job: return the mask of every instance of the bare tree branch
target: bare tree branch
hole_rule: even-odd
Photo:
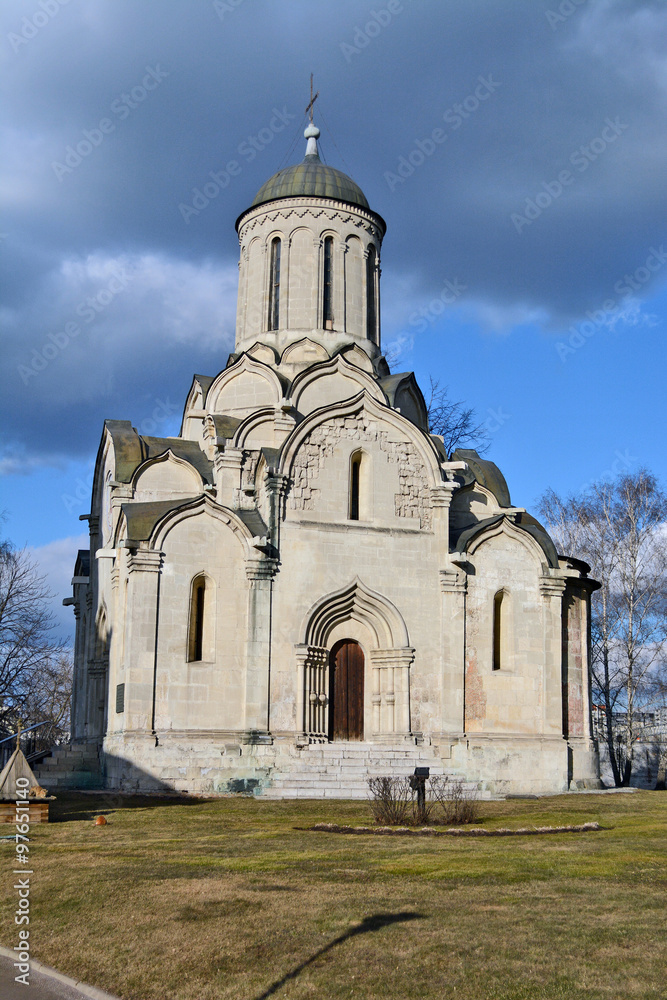
[[[667,496],[650,472],[642,468],[635,475],[623,474],[612,482],[595,483],[583,494],[562,499],[552,489],[542,496],[540,509],[562,551],[566,550],[587,559],[602,588],[593,596],[592,619],[593,679],[596,697],[604,706],[606,739],[614,780],[617,785],[627,784],[631,777],[636,742],[642,735],[643,720],[649,708],[657,710],[659,693],[667,688]]]
[[[55,620],[48,606],[51,594],[37,568],[24,550],[15,550],[8,541],[0,542],[0,719],[21,717],[24,723],[40,722],[55,715],[67,725],[69,697],[69,660],[64,642],[54,638]]]
[[[471,447],[481,454],[489,448],[489,431],[484,422],[476,422],[474,409],[466,406],[462,401],[454,401],[449,397],[449,386],[444,386],[436,379],[430,377],[430,393],[427,402],[427,409],[430,433],[443,437],[445,450],[449,456],[457,447]]]

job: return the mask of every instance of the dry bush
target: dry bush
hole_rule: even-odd
[[[370,805],[374,820],[377,824],[389,826],[401,825],[412,826],[434,823],[451,826],[474,823],[477,818],[478,806],[475,789],[466,788],[462,780],[436,775],[426,781],[426,800],[421,810],[411,777],[393,777],[385,776],[369,778]]]
[[[382,825],[405,825],[413,821],[412,793],[409,778],[382,776],[369,778],[368,783],[370,795],[370,806],[375,822]]]
[[[371,809],[375,822],[382,825],[404,825],[411,826],[428,824],[434,803],[427,798],[421,809],[418,800],[417,789],[413,782],[412,776],[406,777],[396,777],[382,776],[368,779]]]
[[[460,825],[472,823],[476,820],[478,812],[478,803],[475,789],[467,789],[461,779],[452,779],[447,776],[435,776],[430,779],[429,786],[429,792],[432,800],[441,808],[441,821],[446,825]]]

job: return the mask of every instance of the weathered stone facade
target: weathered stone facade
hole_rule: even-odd
[[[324,466],[326,459],[333,456],[335,447],[341,440],[361,444],[377,443],[381,452],[386,454],[387,461],[397,463],[399,476],[399,491],[394,495],[395,512],[398,517],[413,517],[419,519],[420,527],[429,528],[431,523],[429,486],[425,469],[412,442],[387,441],[387,430],[381,430],[375,421],[366,419],[363,414],[355,414],[338,421],[334,420],[328,421],[315,428],[294,462],[294,484],[290,492],[289,505],[292,510],[314,510],[320,491],[317,485],[320,469]]]
[[[108,787],[326,795],[365,794],[365,774],[422,763],[475,782],[487,793],[556,791],[597,782],[596,748],[591,734],[589,596],[594,587],[584,563],[559,555],[541,525],[511,501],[500,470],[471,451],[446,455],[441,439],[429,434],[425,402],[412,374],[391,374],[381,353],[379,318],[380,252],[385,226],[353,181],[319,162],[311,132],[307,160],[273,177],[237,223],[241,249],[236,350],[216,377],[194,376],[178,438],[142,437],[127,421],[106,421],[97,462],[89,520],[91,549],[78,559],[72,599],[77,620],[73,743],[98,749]]]

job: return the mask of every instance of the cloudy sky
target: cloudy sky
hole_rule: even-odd
[[[474,408],[490,434],[488,456],[502,466],[515,504],[530,507],[549,485],[566,493],[619,471],[648,466],[666,482],[664,365],[667,304],[667,122],[667,5],[661,0],[335,0],[3,0],[0,45],[8,101],[2,120],[2,426],[2,501],[5,536],[32,549],[61,600],[67,593],[75,549],[86,542],[77,516],[88,511],[90,477],[104,418],[130,419],[143,433],[175,434],[192,373],[217,374],[233,345],[238,246],[233,224],[265,180],[281,166],[301,160],[309,74],[314,71],[323,158],[352,175],[389,226],[383,249],[382,338],[397,370],[414,370],[422,383],[433,375]]]

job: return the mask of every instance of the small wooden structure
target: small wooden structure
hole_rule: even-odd
[[[0,824],[16,823],[17,814],[16,803],[28,803],[28,820],[29,824],[48,822],[49,816],[49,802],[54,800],[55,796],[49,796],[46,790],[41,788],[25,756],[19,747],[20,735],[20,726],[17,735],[17,746],[0,774]],[[22,779],[19,789],[17,779]],[[26,811],[21,811],[24,816]],[[24,794],[26,789],[28,794]]]

